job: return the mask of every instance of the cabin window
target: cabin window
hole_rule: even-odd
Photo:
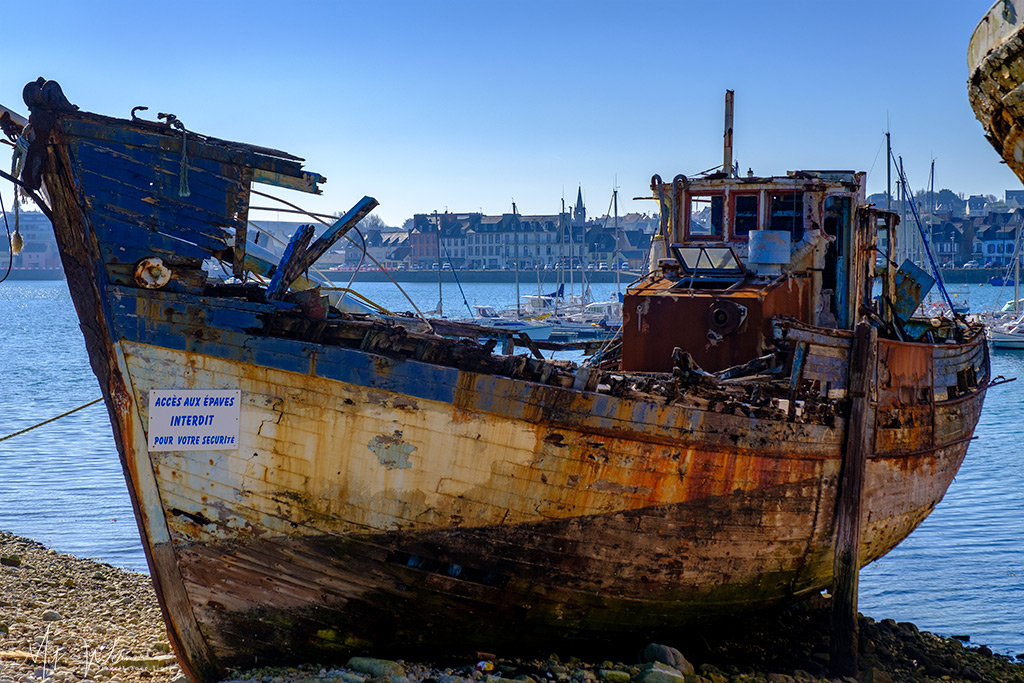
[[[849,233],[852,219],[852,200],[848,197],[829,196],[825,198],[823,229],[825,234],[830,238],[826,245],[824,269],[822,275],[822,288],[836,292],[840,285],[839,278],[839,272],[845,268],[843,256]]]
[[[789,232],[793,242],[802,240],[804,219],[803,210],[803,192],[781,192],[770,195],[769,224],[768,230]]]
[[[689,209],[689,221],[687,236],[691,238],[722,238],[724,234],[724,195],[691,195]]]
[[[734,206],[733,235],[737,237],[747,238],[751,231],[757,230],[758,224],[759,195],[735,195]]]
[[[848,231],[851,220],[851,199],[847,197],[829,196],[825,198],[824,232],[830,237],[838,240],[841,254],[842,239]]]
[[[683,277],[673,286],[681,288],[690,288],[695,286],[706,289],[725,289],[733,285],[744,277],[745,269],[731,246],[698,246],[683,243],[681,244],[672,244],[670,248],[682,271]]]

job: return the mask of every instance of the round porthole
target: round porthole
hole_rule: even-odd
[[[722,336],[734,333],[746,318],[746,308],[728,300],[717,300],[708,308],[708,324],[711,330]]]

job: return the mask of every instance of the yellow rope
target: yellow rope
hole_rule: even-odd
[[[22,430],[0,438],[0,441],[4,441],[11,438],[22,434],[34,429],[55,421],[92,405],[101,401],[103,398],[99,398],[75,408],[55,417],[51,418]]]
[[[384,307],[358,292],[346,287],[322,287],[323,290],[328,291],[340,292],[346,294],[351,295],[355,298],[362,301],[379,312],[380,313],[391,316],[395,316],[395,314]]]

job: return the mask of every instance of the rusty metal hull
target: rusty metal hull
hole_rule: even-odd
[[[780,603],[828,587],[832,577],[836,490],[841,466],[850,333],[792,324],[778,326],[776,343],[791,354],[789,379],[694,382],[670,373],[618,374],[493,353],[475,342],[455,342],[395,325],[343,317],[313,319],[293,303],[260,299],[241,287],[209,285],[200,269],[202,254],[230,254],[228,227],[239,222],[254,167],[299,177],[298,166],[260,150],[227,148],[203,139],[189,144],[192,197],[179,193],[180,135],[129,122],[65,113],[37,121],[36,137],[47,141],[38,174],[47,189],[68,281],[105,400],[154,579],[175,648],[193,680],[218,680],[226,667],[333,659],[355,652],[403,651],[414,646],[512,646],[630,634],[643,635],[706,618]],[[976,333],[961,342],[929,345],[880,340],[870,405],[861,564],[882,556],[910,533],[940,501],[965,455],[989,379],[984,337]],[[237,449],[220,451],[149,451],[146,438],[151,391],[185,388],[234,389],[242,395]],[[162,289],[143,286],[131,277],[137,259],[156,253],[175,275]],[[181,243],[190,222],[204,229]]]

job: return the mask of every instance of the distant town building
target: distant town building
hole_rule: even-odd
[[[1012,207],[1020,207],[1024,206],[1024,189],[1017,189],[1011,190],[1007,189],[1004,194],[1004,202]]]
[[[633,270],[644,266],[652,235],[658,228],[659,216],[633,212],[617,217],[607,215],[594,218],[589,217],[580,186],[575,203],[562,212],[550,214],[521,214],[514,204],[510,213],[489,216],[479,212],[436,212],[415,214],[402,229],[389,228],[380,222],[361,226],[363,230],[336,244],[317,264],[323,267],[373,265],[373,260],[385,267],[418,269],[455,268],[523,270],[567,268],[578,269],[613,268],[624,263]],[[34,268],[60,267],[59,255],[49,222],[41,212],[22,212],[19,221],[26,248],[13,261],[15,267]],[[314,223],[318,234],[326,228],[323,224],[311,220],[283,221],[252,217],[248,231],[249,240],[279,256],[293,234],[303,224]],[[0,254],[9,253],[4,239]],[[13,229],[13,214],[8,215]],[[363,256],[363,248],[372,260]]]
[[[6,217],[7,226],[13,234],[16,225],[23,239],[23,247],[20,253],[11,258],[9,242],[6,238],[0,239],[0,277],[6,271],[9,263],[13,269],[37,269],[58,270],[62,268],[60,257],[51,223],[42,212],[20,210],[17,217],[13,211],[7,212]]]
[[[967,207],[967,214],[972,217],[984,217],[987,213],[987,201],[985,197],[981,195],[973,195],[968,198]]]

